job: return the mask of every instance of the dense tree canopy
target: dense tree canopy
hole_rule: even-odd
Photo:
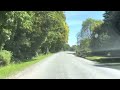
[[[84,22],[83,21],[81,32],[80,31],[77,35],[77,43],[80,47],[78,48],[80,48],[80,52],[84,52],[85,53],[90,52],[90,45],[91,47],[90,43],[93,37],[93,33],[95,29],[96,28],[102,24],[103,22],[100,20],[95,20],[91,18],[86,19]]]
[[[108,53],[112,53],[111,56],[114,56],[118,54],[118,52],[116,53],[113,52],[120,50],[120,45],[119,47],[120,41],[119,43],[120,39],[120,12],[118,11],[106,11],[104,15],[104,21],[101,21],[92,19],[88,19],[85,21],[83,23],[81,32],[79,32],[77,36],[78,45],[80,45],[80,50],[79,50],[81,53],[90,51],[90,52],[95,54],[93,55],[108,55]]]
[[[0,49],[3,50],[7,50],[12,52],[15,60],[21,60],[31,58],[36,55],[42,53],[55,52],[59,51],[63,48],[65,43],[67,43],[68,39],[69,28],[68,27],[66,23],[66,18],[64,14],[64,12],[60,11],[0,11]]]

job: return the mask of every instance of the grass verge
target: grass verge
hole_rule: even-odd
[[[86,59],[94,61],[101,63],[120,63],[120,57],[108,57],[96,56],[92,56],[90,57],[85,57]]]
[[[39,56],[27,61],[28,62],[23,62],[16,64],[11,64],[7,66],[1,67],[0,68],[0,78],[2,79],[7,77],[13,74],[15,74],[15,73],[24,69],[31,65],[32,65],[40,61],[41,60],[42,60],[47,57],[52,55],[51,52],[50,54],[44,55],[39,55]]]
[[[92,56],[90,57],[85,57],[86,59],[96,61],[107,58],[108,57],[96,56]]]

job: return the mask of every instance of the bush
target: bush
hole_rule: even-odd
[[[91,51],[89,50],[82,50],[78,49],[77,51],[76,49],[76,54],[77,56],[85,58],[86,57],[90,55],[91,55]]]
[[[10,62],[12,57],[12,53],[9,51],[5,50],[1,50],[0,53],[0,59],[1,65],[8,65]]]

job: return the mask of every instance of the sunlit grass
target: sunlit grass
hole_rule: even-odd
[[[108,57],[96,56],[93,56],[89,57],[84,57],[87,59],[92,61],[96,61],[100,63],[120,63],[120,57]]]
[[[45,55],[41,55],[26,62],[22,62],[17,64],[11,64],[7,66],[1,67],[0,68],[0,78],[5,78],[13,74],[17,73],[17,72],[22,70],[28,67],[29,66],[34,64],[40,61],[41,60],[42,60],[47,57],[52,55],[53,54],[49,54]]]
[[[96,56],[93,56],[89,57],[85,57],[86,59],[91,60],[99,60],[107,58],[108,57]]]

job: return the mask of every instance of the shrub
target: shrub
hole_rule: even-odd
[[[91,51],[89,50],[83,50],[77,49],[76,51],[76,55],[80,57],[83,57],[84,58],[91,55]]]
[[[12,57],[12,53],[9,51],[5,50],[1,50],[0,53],[0,61],[2,65],[8,65],[10,62]]]

